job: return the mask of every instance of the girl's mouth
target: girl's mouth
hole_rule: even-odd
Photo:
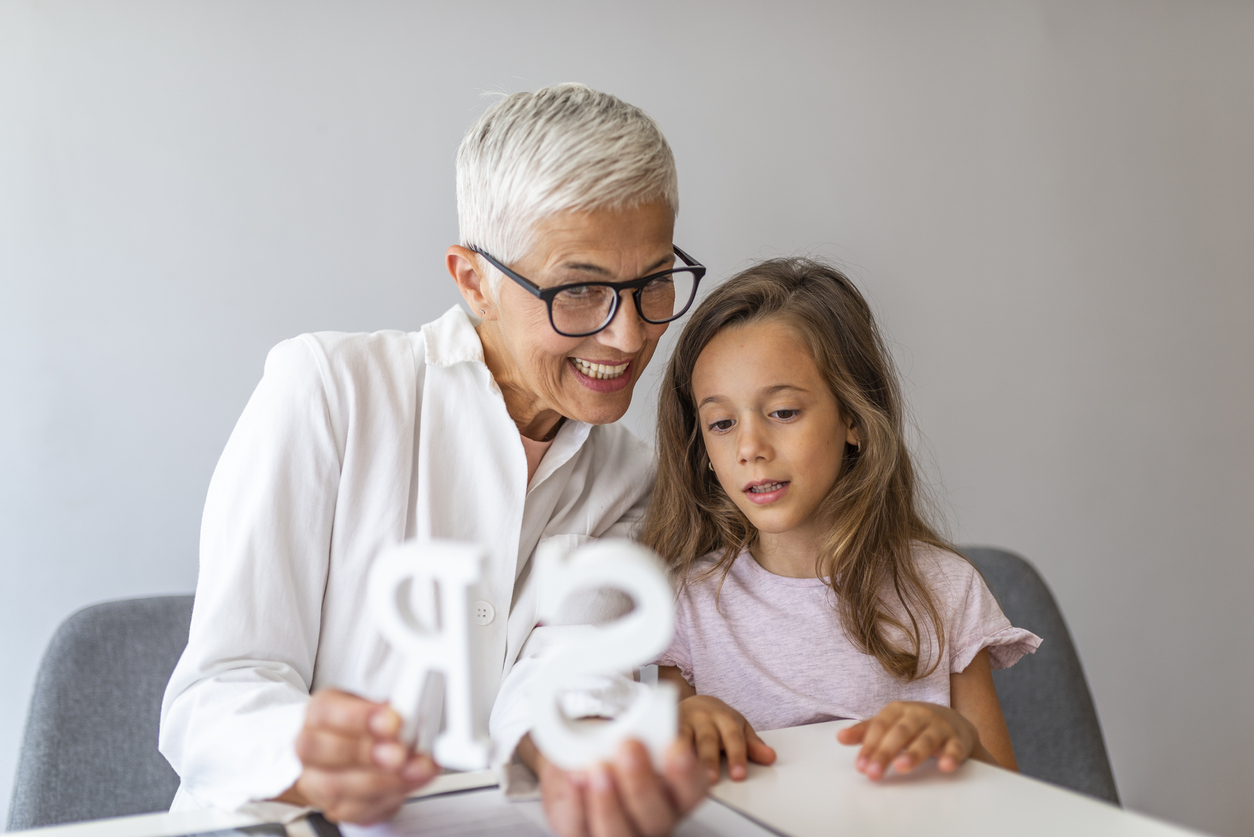
[[[761,505],[772,503],[783,497],[790,485],[790,481],[764,481],[749,485],[744,489],[744,493],[751,502]]]

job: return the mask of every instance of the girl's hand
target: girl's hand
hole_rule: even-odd
[[[695,749],[698,760],[705,769],[712,784],[718,781],[720,773],[720,751],[727,752],[730,777],[735,781],[742,781],[747,775],[747,758],[759,764],[772,764],[776,758],[774,750],[762,741],[741,714],[717,698],[704,695],[696,695],[683,699],[679,705],[679,737]]]
[[[873,718],[837,732],[837,740],[846,745],[863,744],[855,767],[874,781],[884,777],[890,762],[899,773],[908,773],[934,755],[942,772],[951,772],[971,756],[997,764],[982,746],[975,726],[955,710],[935,704],[910,701],[896,701],[889,704]]]

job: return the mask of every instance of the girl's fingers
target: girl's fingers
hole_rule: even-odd
[[[940,750],[949,739],[934,727],[929,725],[922,729],[902,753],[892,760],[894,769],[902,773],[908,773]]]
[[[748,725],[743,721],[724,715],[718,717],[716,721],[722,741],[722,746],[727,756],[730,779],[737,781],[743,780],[747,774],[747,746],[743,729]]]
[[[938,756],[938,766],[942,772],[952,772],[970,756],[970,748],[955,735],[947,741]]]
[[[891,760],[916,737],[925,724],[907,715],[902,715],[885,733],[867,757],[866,775],[873,779],[879,779],[884,775]],[[868,748],[864,745],[864,753]]]
[[[876,716],[868,721],[862,737],[862,746],[857,759],[857,769],[864,771],[871,759],[872,754],[877,752],[881,742],[903,714],[895,704],[890,704]]]
[[[776,759],[776,752],[760,738],[750,725],[746,723],[745,728],[747,740],[749,758],[756,763],[766,765],[773,764]]]
[[[837,731],[837,740],[841,743],[847,745],[854,745],[862,742],[869,727],[870,721],[862,721],[850,727]]]
[[[719,734],[713,724],[703,724],[695,734],[697,758],[707,774],[711,783],[717,782],[719,776],[721,747]]]

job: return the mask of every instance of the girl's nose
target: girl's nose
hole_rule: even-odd
[[[609,325],[596,335],[601,343],[627,354],[634,354],[642,348],[647,337],[646,324],[640,317],[630,291],[622,291],[620,295],[619,303],[616,313]]]
[[[748,418],[740,422],[740,432],[738,436],[738,456],[741,464],[747,464],[757,461],[769,459],[772,452],[767,438],[764,429],[758,421],[753,418]]]

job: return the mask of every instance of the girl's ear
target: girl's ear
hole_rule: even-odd
[[[842,418],[847,427],[846,440],[847,444],[853,445],[860,450],[861,446],[860,434],[854,425],[854,417],[846,411],[842,411]]]
[[[480,274],[479,269],[480,260],[474,252],[464,247],[455,245],[450,247],[446,253],[446,266],[463,297],[473,314],[486,321],[496,319],[495,304],[490,292],[487,278]]]

